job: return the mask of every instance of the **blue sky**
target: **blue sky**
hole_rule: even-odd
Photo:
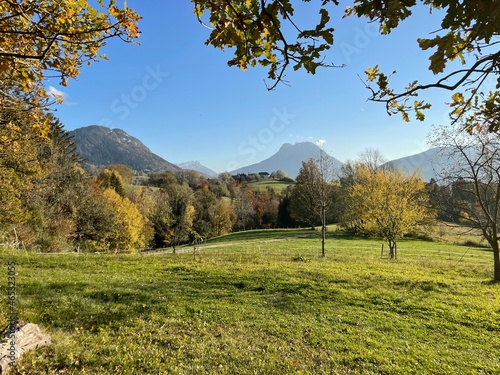
[[[321,69],[314,75],[289,70],[286,77],[291,86],[279,85],[276,90],[268,92],[263,81],[267,76],[265,68],[256,68],[243,71],[225,64],[232,54],[203,45],[210,31],[201,26],[193,15],[191,1],[129,0],[127,4],[142,16],[140,46],[112,40],[103,50],[109,59],[83,68],[78,78],[62,88],[55,82],[47,83],[65,94],[64,104],[56,106],[57,114],[68,130],[95,124],[121,129],[138,138],[155,153],[173,163],[196,160],[218,172],[234,169],[266,159],[277,151],[282,144],[306,141],[322,142],[326,151],[340,160],[353,159],[368,147],[379,149],[386,158],[393,159],[428,150],[426,138],[433,125],[447,122],[447,109],[443,104],[452,94],[438,91],[425,93],[425,98],[435,103],[425,122],[404,123],[399,116],[388,116],[383,104],[367,102],[368,92],[359,78],[367,67],[377,65],[385,72],[398,71],[397,78],[404,85],[417,78],[424,83],[434,79],[427,69],[429,52],[420,51],[416,41],[417,37],[425,37],[438,28],[439,17],[429,15],[424,7],[387,37],[379,35],[375,24],[355,18],[342,19],[343,6],[338,8],[332,18],[332,25],[335,29],[335,44],[327,56],[328,61],[348,65],[341,69]],[[297,23],[309,26],[318,18],[315,12],[318,1],[303,5],[297,11]]]

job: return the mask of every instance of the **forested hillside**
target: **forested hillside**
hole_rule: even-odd
[[[82,161],[83,166],[89,168],[106,166],[110,164],[124,164],[134,170],[144,172],[171,170],[178,170],[178,167],[153,153],[138,139],[131,136],[121,129],[112,129],[102,126],[95,125],[76,129],[70,132],[76,146],[76,150]]]
[[[263,191],[254,190],[244,181],[236,181],[228,173],[215,179],[208,179],[193,171],[176,170],[152,173],[141,179],[136,179],[135,172],[123,164],[112,164],[102,168],[92,175],[84,171],[79,165],[81,161],[71,137],[56,118],[49,114],[45,116],[50,129],[44,138],[29,136],[29,132],[13,127],[2,128],[15,141],[11,147],[22,147],[23,153],[5,153],[0,160],[2,172],[2,212],[0,224],[0,244],[44,252],[78,251],[101,252],[136,251],[146,248],[171,246],[198,241],[237,230],[283,226],[292,224],[288,210],[279,210],[287,193],[278,193],[270,188]]]

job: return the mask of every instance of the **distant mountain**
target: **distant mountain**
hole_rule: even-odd
[[[181,169],[153,153],[140,141],[136,138],[131,136],[121,129],[112,129],[101,126],[94,125],[76,129],[70,132],[76,145],[77,151],[80,157],[84,159],[84,163],[88,165],[99,166],[105,166],[111,164],[123,164],[134,170],[142,172],[160,171],[164,171],[168,170],[173,171]]]
[[[419,169],[424,180],[429,181],[433,178],[438,180],[440,172],[444,169],[446,169],[449,164],[448,157],[440,155],[441,148],[432,148],[424,152],[409,156],[388,162],[397,168],[404,170],[410,173],[418,169]]]
[[[230,172],[231,174],[246,173],[244,174],[253,173],[266,172],[270,173],[279,170],[285,171],[291,178],[296,179],[303,162],[309,160],[310,158],[317,159],[321,153],[321,149],[315,144],[311,142],[300,142],[293,145],[288,143],[283,144],[278,152],[269,158],[258,163],[237,169]],[[341,162],[333,157],[328,155],[334,168],[338,169],[342,166]]]
[[[203,165],[198,161],[187,161],[189,162],[179,163],[175,164],[182,169],[193,170],[214,178],[218,177],[218,173],[207,167]]]

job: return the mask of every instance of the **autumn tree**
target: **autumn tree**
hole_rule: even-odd
[[[236,215],[232,206],[220,199],[215,205],[210,208],[210,214],[212,222],[212,236],[220,236],[231,232],[234,223],[236,219]]]
[[[178,181],[174,173],[170,171],[166,171],[161,173],[153,172],[148,175],[147,185],[167,189],[173,186],[178,185]]]
[[[358,215],[350,209],[349,194],[350,190],[355,184],[359,182],[359,169],[363,167],[367,168],[370,173],[376,173],[381,169],[392,169],[391,165],[382,154],[379,150],[372,148],[368,148],[358,154],[357,161],[347,160],[341,167],[339,171],[339,184],[337,187],[337,199],[335,209],[337,218],[342,218],[344,229],[356,234],[360,232],[362,222]]]
[[[433,81],[424,84],[408,76],[409,85],[399,88],[393,88],[390,81],[395,72],[388,74],[380,71],[378,66],[366,68],[366,84],[371,100],[384,103],[389,114],[400,113],[405,121],[409,121],[411,111],[419,121],[425,119],[424,111],[432,105],[418,98],[419,94],[430,89],[448,90],[452,93],[451,116],[455,118],[465,116],[469,121],[469,129],[478,126],[486,126],[491,130],[497,130],[498,122],[490,121],[500,117],[499,103],[500,99],[500,53],[498,46],[500,16],[498,1],[484,0],[444,1],[440,0],[402,1],[384,0],[356,0],[352,6],[346,6],[344,17],[362,17],[379,24],[379,33],[388,34],[399,26],[401,22],[411,17],[416,6],[425,6],[433,16],[441,17],[441,28],[434,33],[417,39],[419,47],[424,51],[431,50],[429,69],[437,78]],[[311,25],[302,25],[296,21],[294,6],[311,0],[272,0],[268,1],[242,0],[228,2],[224,0],[192,0],[197,18],[213,30],[205,43],[218,48],[232,48],[233,58],[228,61],[228,65],[243,68],[259,65],[268,68],[268,76],[272,81],[268,89],[273,89],[284,78],[287,68],[302,69],[314,75],[318,67],[333,66],[326,54],[334,42],[334,32],[330,20],[330,14],[334,6],[339,6],[339,0],[326,0],[317,5],[318,21]],[[462,67],[450,64],[456,60],[462,62]],[[491,77],[492,84],[486,84]],[[496,89],[487,88],[496,85]]]
[[[387,240],[389,247],[389,254],[391,258],[397,258],[397,242],[402,236],[415,229],[417,225],[426,221],[431,216],[427,207],[428,199],[423,181],[415,173],[408,175],[397,169],[392,170],[380,169],[373,173],[368,166],[361,164],[356,170],[355,183],[350,187],[348,195],[348,217],[343,222],[355,219],[362,233],[379,235]]]
[[[235,229],[239,230],[255,229],[255,193],[249,186],[245,185],[243,186],[239,185],[234,187],[231,192],[231,203],[236,215]]]
[[[194,190],[201,184],[203,179],[198,171],[190,170],[181,169],[181,170],[175,172],[175,175],[180,185],[181,184],[187,184],[190,188]]]
[[[143,215],[147,217],[154,227],[154,246],[161,247],[189,242],[192,238],[208,238],[221,235],[231,231],[235,214],[233,208],[216,194],[212,189],[213,186],[217,192],[217,184],[202,183],[198,174],[197,177],[199,187],[193,192],[185,180],[169,172],[161,177],[155,174],[151,175],[150,182],[153,181],[163,187],[157,188],[140,187],[129,197],[136,204]]]
[[[111,0],[107,6],[103,0],[98,0],[94,7],[84,0],[59,1],[53,0],[36,1],[0,1],[0,202],[0,226],[24,224],[28,218],[35,220],[35,216],[49,223],[46,210],[35,206],[39,203],[50,202],[48,189],[57,188],[50,180],[59,177],[70,170],[49,171],[55,164],[51,162],[60,156],[53,155],[45,159],[43,169],[40,164],[40,151],[48,145],[53,148],[55,139],[51,133],[54,129],[52,120],[47,114],[47,106],[64,98],[51,96],[45,88],[47,78],[58,78],[63,86],[69,78],[76,78],[82,65],[105,59],[100,50],[109,38],[120,38],[131,43],[139,35],[137,24],[139,18],[135,12],[125,7],[121,9]]]
[[[284,179],[289,178],[289,177],[285,171],[281,170],[276,170],[278,171],[271,172],[270,177],[275,179],[280,180]]]
[[[357,181],[357,172],[362,164],[361,162],[356,162],[348,159],[341,167],[339,173],[339,194],[338,194],[336,207],[341,224],[344,229],[355,234],[359,234],[360,230],[360,225],[361,223],[359,217],[351,210],[349,196],[350,191]],[[368,167],[369,171],[370,167]]]
[[[38,152],[40,144],[39,139],[30,131],[32,123],[26,119],[22,119],[22,113],[11,111],[5,108],[0,108],[0,120],[4,125],[0,127],[0,231],[7,230],[9,226],[25,222],[29,217],[29,213],[25,210],[24,201],[25,196],[34,188],[32,181],[34,177],[40,176],[42,172],[38,159]]]
[[[292,187],[290,197],[291,202],[290,207],[291,213],[294,218],[313,227],[320,223],[321,213],[317,201],[318,191],[318,187],[321,183],[321,177],[318,169],[313,159],[312,158],[305,162],[302,162],[302,166],[296,179],[296,184]]]
[[[76,220],[76,229],[77,245],[83,251],[119,252],[125,250],[136,251],[148,245],[148,239],[146,235],[150,233],[148,229],[149,223],[130,200],[117,194],[115,190],[111,189],[102,190],[97,184],[91,183],[87,195],[83,196]]]
[[[212,179],[210,184],[211,186],[211,190],[216,194],[219,199],[224,196],[229,197],[230,195],[230,188],[237,183],[236,182],[228,171],[223,173],[219,174],[218,178],[215,180]]]
[[[138,186],[127,191],[127,197],[137,208],[148,224],[145,229],[145,236],[148,246],[159,248],[164,247],[168,245],[171,232],[172,214],[168,196],[165,190],[143,186]]]
[[[134,11],[125,7],[121,9],[115,5],[115,1],[111,0],[107,6],[103,0],[98,0],[98,6],[92,6],[89,1],[71,0],[66,1],[50,0],[41,1],[1,1],[0,6],[0,80],[0,107],[18,111],[21,105],[26,107],[25,116],[33,117],[33,130],[43,135],[49,130],[48,123],[43,121],[42,112],[45,106],[50,103],[51,97],[44,88],[44,81],[47,77],[59,78],[62,85],[66,85],[68,79],[77,77],[82,66],[106,58],[99,52],[109,38],[120,38],[126,41],[134,41],[139,35],[137,24],[139,17]]]
[[[210,190],[206,184],[202,184],[194,193],[194,200],[195,216],[193,224],[193,230],[201,237],[206,239],[213,236],[213,207],[216,205],[218,200],[215,194]]]
[[[494,280],[500,282],[500,252],[499,248],[500,226],[500,136],[496,133],[490,133],[484,128],[471,134],[465,134],[458,128],[445,127],[436,131],[433,142],[435,146],[441,147],[441,155],[447,158],[446,165],[438,166],[440,178],[439,183],[450,192],[442,197],[450,199],[441,199],[435,202],[438,208],[459,219],[462,224],[474,228],[478,228],[493,250],[494,270]]]
[[[194,197],[193,192],[189,186],[185,184],[181,185],[175,183],[164,188],[169,200],[169,204],[171,208],[172,220],[167,242],[174,247],[174,253],[177,245],[188,241],[193,231],[193,223],[195,216]]]
[[[321,223],[322,233],[322,248],[321,252],[323,257],[325,256],[325,250],[326,228],[329,212],[332,207],[334,202],[333,187],[332,183],[333,175],[333,168],[329,158],[322,152],[318,160],[310,159],[306,162],[302,162],[302,166],[297,177],[290,196],[291,202],[291,211],[292,215],[296,220],[305,221],[313,226],[317,223]]]
[[[362,152],[358,156],[358,163],[365,165],[369,169],[371,173],[374,173],[382,167],[387,165],[388,161],[387,160],[378,149],[371,148],[367,148]]]
[[[194,203],[195,213],[195,217],[193,223],[193,231],[197,237],[205,239],[231,232],[234,215],[235,217],[234,211],[230,205],[226,203],[222,199],[218,199],[215,193],[209,189],[208,184],[202,184],[194,193],[195,199]]]
[[[93,252],[100,251],[105,252],[109,250],[106,239],[108,234],[108,230],[111,226],[113,221],[113,212],[109,210],[100,188],[95,181],[90,180],[87,186],[88,189],[80,197],[79,208],[76,216],[75,225],[76,248],[84,252]]]
[[[105,168],[101,172],[97,178],[97,181],[103,189],[112,189],[116,191],[120,196],[125,197],[125,191],[123,179],[120,173],[116,170]]]
[[[76,152],[76,147],[68,131],[64,130],[63,125],[52,114],[48,114],[50,130],[44,141],[39,144],[37,161],[42,172],[32,178],[33,189],[27,194],[24,204],[30,215],[30,220],[26,223],[30,232],[36,235],[31,245],[37,246],[42,251],[66,251],[73,248],[75,244],[76,216],[80,208],[81,197],[85,195],[88,188],[88,178],[78,164],[80,159]]]
[[[123,164],[111,164],[105,168],[109,170],[118,172],[122,179],[124,185],[130,185],[133,183],[134,179],[134,171],[127,166]]]
[[[150,190],[143,194],[143,191],[134,191],[129,198],[121,196],[112,188],[104,188],[94,179],[86,177],[85,181],[75,193],[74,197],[77,205],[74,217],[75,225],[75,248],[85,252],[116,252],[124,250],[137,251],[153,244],[154,231],[153,224],[150,219],[152,212],[158,205],[150,195]]]
[[[278,227],[282,227],[286,228],[295,227],[299,225],[296,220],[292,217],[291,210],[291,185],[283,190],[282,194],[278,208]]]
[[[274,1],[240,0],[228,2],[223,0],[191,0],[194,4],[194,11],[200,22],[212,30],[206,43],[219,48],[229,48],[234,47],[234,57],[228,61],[228,66],[236,66],[244,70],[257,65],[268,67],[268,78],[275,82],[268,87],[272,90],[283,78],[286,70],[291,63],[294,69],[302,68],[313,74],[319,66],[334,66],[323,61],[323,52],[329,49],[333,41],[333,28],[327,26],[330,18],[326,9],[321,9],[318,24],[309,29],[300,29],[294,24],[293,19],[294,10],[291,1]],[[298,37],[287,38],[283,30],[288,25],[298,32]]]
[[[168,194],[165,190],[161,189],[153,190],[147,192],[150,204],[147,211],[146,216],[153,225],[154,233],[154,246],[160,248],[169,245],[173,237],[173,228],[174,218]],[[144,199],[141,197],[139,207],[144,207]],[[141,195],[143,198],[146,192],[144,190]]]
[[[110,251],[128,250],[137,251],[145,246],[147,241],[144,235],[144,228],[147,224],[144,218],[136,207],[128,198],[120,196],[114,189],[106,189],[103,193],[104,200],[108,210],[112,213],[111,225],[107,228],[107,232],[105,237],[106,245]]]
[[[280,198],[273,188],[267,185],[266,190],[264,190],[256,193],[256,210],[258,222],[258,226],[261,228],[275,228],[278,224],[278,216],[279,210]]]

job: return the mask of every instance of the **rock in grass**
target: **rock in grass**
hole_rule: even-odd
[[[0,345],[0,374],[6,374],[8,371],[23,354],[28,351],[43,346],[48,346],[52,343],[49,335],[43,333],[39,327],[35,324],[22,322],[18,322],[14,324],[10,324],[2,331]]]

